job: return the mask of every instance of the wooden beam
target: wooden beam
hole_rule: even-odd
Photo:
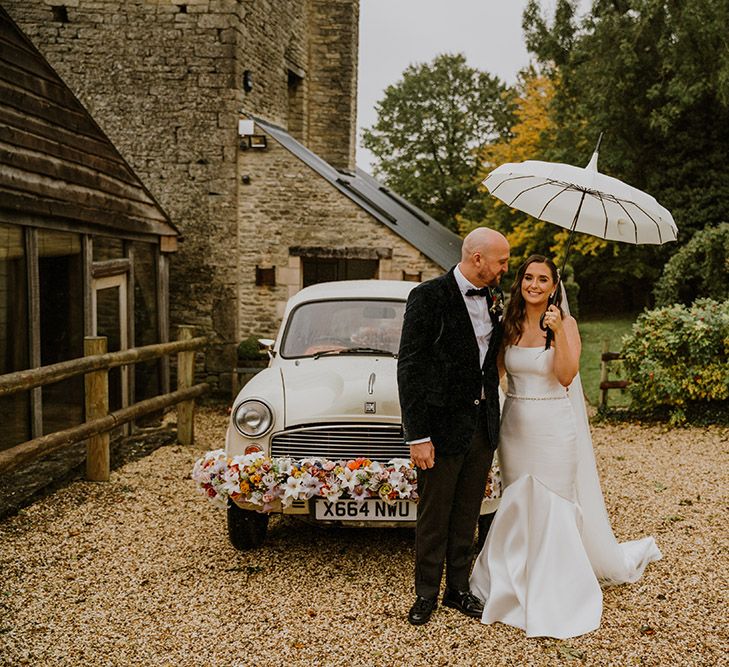
[[[98,278],[117,275],[124,273],[129,273],[131,266],[131,260],[128,258],[122,258],[92,262],[91,269],[92,278]]]
[[[182,391],[178,391],[148,399],[127,408],[113,412],[105,417],[64,430],[43,436],[0,452],[0,472],[8,471],[20,465],[51,453],[65,446],[82,441],[94,435],[114,428],[137,418],[172,406],[181,401],[197,398],[208,392],[210,388],[208,384],[202,383]]]
[[[151,360],[169,354],[187,350],[203,349],[210,341],[204,336],[185,341],[178,341],[156,344],[128,350],[78,358],[43,367],[14,372],[0,376],[0,396],[8,395],[20,391],[28,390],[33,388],[104,368],[109,368]]]
[[[40,286],[38,256],[38,234],[37,229],[30,228],[25,230],[25,243],[27,282],[28,286],[28,324],[29,364],[32,370],[41,367],[40,326]],[[42,389],[37,385],[30,394],[31,418],[31,433],[33,437],[39,437],[43,432]]]

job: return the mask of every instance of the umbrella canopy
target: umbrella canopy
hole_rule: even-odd
[[[597,149],[586,168],[582,168],[564,164],[530,160],[520,163],[503,164],[491,172],[483,182],[489,192],[510,206],[542,220],[550,222],[571,230],[585,233],[605,239],[636,244],[660,244],[677,239],[677,228],[671,214],[650,195],[620,181],[597,171]]]
[[[600,238],[637,244],[660,244],[677,239],[677,228],[671,214],[650,195],[620,181],[597,171],[598,154],[602,133],[591,159],[585,168],[558,163],[531,161],[504,164],[492,171],[483,182],[489,192],[510,206],[541,220],[553,223],[570,230],[557,286],[561,283],[574,232],[583,232]],[[540,327],[546,331],[546,350],[550,347],[553,333],[543,324],[544,314],[540,320]]]

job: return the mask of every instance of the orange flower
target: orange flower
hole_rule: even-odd
[[[359,468],[368,466],[372,462],[367,459],[363,458],[359,458],[350,461],[346,464],[349,469],[353,471],[359,469]]]
[[[241,493],[242,495],[246,495],[250,492],[250,487],[247,481],[244,481],[240,483]]]

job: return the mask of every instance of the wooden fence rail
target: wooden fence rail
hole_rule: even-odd
[[[192,337],[193,327],[180,326],[179,341],[152,345],[111,353],[106,353],[106,337],[87,337],[84,344],[86,356],[52,365],[21,371],[0,376],[0,396],[27,390],[83,374],[85,378],[85,396],[86,418],[85,423],[60,431],[38,437],[0,452],[0,472],[10,470],[21,464],[34,460],[65,446],[87,440],[86,478],[95,481],[108,481],[110,472],[109,432],[116,427],[140,417],[174,405],[178,405],[178,441],[182,444],[193,444],[194,400],[209,391],[209,385],[202,383],[193,386],[195,351],[204,348],[209,340],[205,337]],[[108,412],[108,371],[112,368],[160,358],[171,353],[178,353],[178,390],[139,402],[111,413]]]

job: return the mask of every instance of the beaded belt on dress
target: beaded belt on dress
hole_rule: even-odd
[[[512,393],[506,392],[505,396],[512,399],[521,400],[559,400],[567,398],[567,393],[553,396],[525,396],[517,395]]]

